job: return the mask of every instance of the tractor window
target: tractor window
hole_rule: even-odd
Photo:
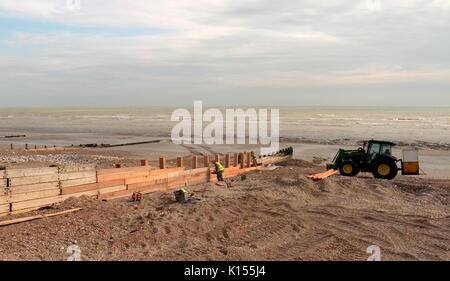
[[[368,153],[370,155],[378,154],[380,151],[380,144],[378,143],[372,143],[370,146]]]
[[[391,145],[387,144],[383,144],[381,145],[381,149],[380,153],[384,155],[391,155]]]

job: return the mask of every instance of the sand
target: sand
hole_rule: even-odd
[[[189,187],[201,201],[197,203],[175,204],[172,191],[149,193],[142,202],[143,209],[134,209],[135,204],[127,198],[104,202],[87,198],[71,199],[50,209],[36,211],[29,214],[54,212],[75,207],[83,207],[82,211],[61,216],[1,227],[0,236],[0,260],[65,260],[68,256],[65,249],[74,243],[80,247],[82,260],[366,260],[369,256],[365,249],[373,244],[381,248],[381,260],[450,260],[450,182],[445,180],[400,176],[391,181],[376,179],[365,173],[351,179],[338,175],[316,182],[305,178],[309,173],[322,171],[323,167],[304,160],[289,160],[274,170],[255,171],[248,174],[246,181],[234,177],[231,188],[218,187],[211,183]]]

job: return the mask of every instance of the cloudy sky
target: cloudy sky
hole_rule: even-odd
[[[0,0],[0,107],[45,106],[116,106],[191,105],[193,100],[201,100],[210,105],[325,105],[430,106],[450,106],[450,0],[335,0],[331,1],[257,0],[72,0]]]

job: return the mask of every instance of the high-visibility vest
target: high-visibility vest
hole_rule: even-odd
[[[179,189],[184,193],[186,194],[190,194],[191,192],[188,190],[183,188]]]
[[[216,162],[215,164],[216,168],[216,171],[221,172],[225,171],[224,170],[224,169],[220,162]]]

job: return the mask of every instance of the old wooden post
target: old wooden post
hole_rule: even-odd
[[[25,149],[28,150],[28,144],[25,144]]]
[[[166,169],[167,166],[166,161],[166,157],[160,157],[159,159],[159,163],[160,169]]]
[[[239,163],[238,160],[238,153],[236,153],[238,152],[234,153],[234,166],[237,167]]]
[[[242,169],[244,168],[245,158],[245,154],[247,153],[243,152],[241,153],[240,162],[240,168]]]
[[[247,167],[251,167],[251,152],[246,152],[246,163],[247,161],[246,166]]]
[[[13,144],[11,142],[11,150],[13,150]]]
[[[184,158],[182,156],[178,156],[177,159],[177,167],[184,167]]]
[[[192,156],[192,169],[197,169],[198,167],[198,156],[194,156],[196,155]]]
[[[230,155],[228,152],[225,156],[225,167],[228,168],[230,167]]]
[[[148,160],[141,160],[140,163],[141,161],[141,166],[148,166],[149,164],[148,165]]]

